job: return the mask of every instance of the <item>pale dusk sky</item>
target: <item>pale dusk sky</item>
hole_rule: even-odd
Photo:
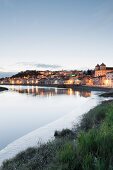
[[[29,69],[55,69],[55,70],[64,68],[71,69],[94,68],[95,64],[104,62],[109,66],[113,66],[113,4],[113,0],[0,0],[0,71],[17,71]]]

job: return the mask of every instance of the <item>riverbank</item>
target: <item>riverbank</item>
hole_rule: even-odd
[[[100,86],[94,86],[80,85],[69,84],[71,85],[68,84],[62,85],[51,84],[53,85],[45,85],[46,86],[44,87],[50,87],[65,88],[70,88],[74,90],[85,91],[99,91],[110,92],[108,91],[113,90],[113,88]],[[44,85],[43,85],[39,85],[41,86],[45,86]]]
[[[101,94],[100,97],[108,97],[106,98],[110,97],[113,97],[113,89],[112,91]]]
[[[4,162],[3,167],[2,165],[1,170],[9,170],[14,169],[21,170],[19,169],[30,170],[36,170],[40,169],[47,170],[59,170],[57,169],[66,170],[75,170],[73,169],[80,170],[92,170],[90,169],[96,170],[100,170],[100,169],[104,170],[109,169],[107,170],[113,169],[113,160],[112,162],[113,148],[112,146],[113,142],[113,101],[106,101],[99,105],[93,109],[92,109],[82,117],[81,123],[76,128],[74,127],[70,130],[64,130],[61,132],[55,132],[55,139],[52,141],[42,145],[39,147],[30,148],[25,151],[22,152],[12,159]]]
[[[2,87],[0,87],[0,92],[3,91],[8,90],[8,88]]]
[[[12,85],[13,86],[14,85],[19,86],[23,85],[21,86],[31,86],[46,87],[61,88],[70,88],[74,90],[85,91],[99,91],[110,92],[108,91],[113,90],[113,88],[101,86],[90,86],[82,85],[68,84],[45,84],[47,85],[43,84],[11,84],[10,87]],[[8,85],[9,86],[8,84],[3,84],[7,86]]]

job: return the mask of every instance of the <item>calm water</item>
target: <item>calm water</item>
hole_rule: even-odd
[[[10,143],[28,133],[38,128],[45,126],[45,125],[54,121],[70,113],[71,117],[71,113],[74,109],[76,111],[78,115],[76,116],[79,116],[78,110],[82,112],[84,108],[80,107],[85,103],[85,108],[90,108],[90,103],[91,105],[92,100],[96,103],[100,102],[98,97],[96,97],[98,93],[82,92],[74,91],[70,89],[45,88],[32,86],[7,86],[10,90],[6,92],[1,92],[0,95],[0,149],[4,148],[6,146]]]

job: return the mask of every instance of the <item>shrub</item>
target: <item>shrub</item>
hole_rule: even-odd
[[[75,134],[72,130],[68,129],[64,129],[61,131],[55,131],[54,135],[56,139],[57,138],[63,138],[67,137],[70,138],[74,138],[75,136]]]

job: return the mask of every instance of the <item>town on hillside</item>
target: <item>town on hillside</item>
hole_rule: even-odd
[[[68,71],[63,70],[61,71],[48,71],[50,70],[44,71],[28,70],[23,72],[19,72],[19,73],[11,77],[1,78],[0,80],[0,84],[5,85],[46,85],[74,85],[72,84],[78,85],[97,86],[109,87],[113,87],[113,67],[107,67],[103,62],[100,66],[99,64],[96,65],[94,70],[80,71],[76,70]]]

